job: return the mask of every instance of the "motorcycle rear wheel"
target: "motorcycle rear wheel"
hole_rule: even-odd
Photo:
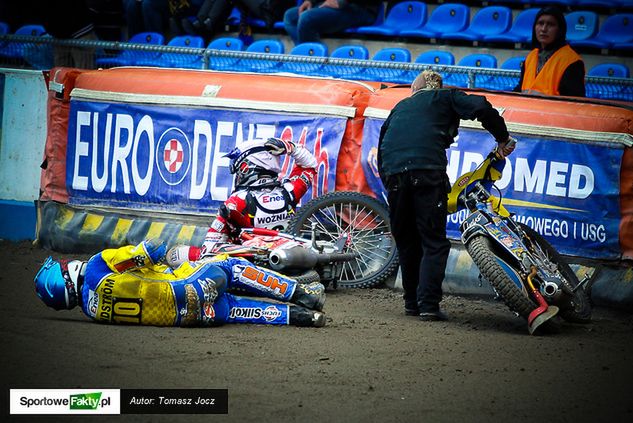
[[[560,308],[560,316],[567,321],[577,323],[587,323],[591,321],[591,316],[592,312],[589,299],[586,294],[582,289],[577,289],[571,297],[566,295],[561,303],[556,303]],[[528,238],[538,245],[546,254],[550,262],[556,264],[560,273],[573,288],[576,288],[580,282],[568,263],[564,259],[545,238],[528,226],[522,223],[518,223],[522,230],[527,234]]]
[[[317,240],[324,240],[335,242],[344,232],[350,236],[345,252],[357,252],[359,257],[343,264],[343,269],[337,285],[344,288],[369,288],[377,286],[394,274],[398,266],[398,257],[395,242],[390,231],[388,211],[384,204],[374,198],[364,194],[353,192],[331,192],[311,200],[299,208],[289,223],[288,232],[297,236],[310,239],[311,235],[311,224],[316,223]]]

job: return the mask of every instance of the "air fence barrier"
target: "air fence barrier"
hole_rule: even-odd
[[[62,70],[71,78],[60,85],[62,91],[55,91],[57,72],[51,72],[49,90],[49,116],[59,127],[51,131],[49,122],[49,137],[53,136],[57,142],[46,146],[55,160],[48,160],[49,170],[53,164],[59,168],[60,184],[54,187],[40,186],[45,190],[55,188],[64,193],[72,186],[66,186],[66,148],[60,149],[71,137],[68,131],[68,114],[70,110],[71,90],[75,83],[74,77],[83,81],[72,100],[80,103],[90,102],[89,91],[99,94],[96,90],[126,92],[125,83],[136,88],[130,93],[131,102],[120,104],[121,97],[99,98],[92,113],[100,113],[97,104],[101,104],[114,114],[131,108],[153,117],[160,131],[164,124],[161,120],[160,107],[144,102],[153,96],[172,101],[180,96],[195,100],[207,85],[220,84],[222,88],[219,98],[197,99],[209,103],[204,108],[213,113],[220,101],[229,101],[234,93],[228,83],[244,88],[244,83],[239,81],[240,73],[204,73],[162,69],[140,69],[130,68],[111,71],[95,72],[79,70]],[[37,238],[45,247],[60,251],[79,251],[86,252],[112,245],[135,242],[147,236],[158,236],[170,243],[199,243],[204,235],[206,218],[198,214],[183,215],[177,211],[173,216],[163,212],[140,213],[127,209],[92,206],[75,201],[70,203],[53,198],[41,199],[37,202],[38,218]],[[593,299],[605,304],[611,304],[633,310],[633,269],[630,264],[632,253],[630,235],[633,209],[630,205],[632,198],[630,184],[631,172],[627,170],[633,162],[630,143],[615,144],[611,142],[568,143],[565,136],[553,139],[545,133],[535,142],[528,133],[522,143],[528,157],[545,155],[545,164],[561,174],[560,161],[576,159],[583,161],[597,151],[604,158],[598,160],[602,167],[609,167],[608,191],[602,191],[609,196],[621,194],[620,242],[626,241],[625,261],[612,259],[620,255],[617,241],[610,241],[610,258],[605,260],[598,257],[581,259],[576,269],[579,276],[588,275],[595,281]],[[631,130],[620,116],[623,110],[632,110],[624,105],[617,114],[608,104],[559,101],[555,99],[543,100],[498,92],[489,96],[494,106],[505,110],[506,120],[520,128],[522,124],[527,132],[538,128],[574,126],[578,124],[576,114],[580,112],[587,131],[617,132],[631,141]],[[378,125],[381,114],[371,117],[366,99],[361,107],[356,95],[367,88],[371,99],[393,91],[395,97],[406,95],[407,89],[399,88],[401,95],[392,90],[380,90],[380,84],[362,84],[347,88],[352,95],[352,103],[345,103],[344,107],[357,107],[356,114],[346,114],[347,123],[338,155],[339,169],[342,162],[347,169],[352,169],[354,156],[358,162],[358,150],[366,145],[362,141],[370,127],[369,123],[372,119]],[[461,248],[455,248],[449,260],[447,292],[483,294],[489,293],[489,287],[477,279],[478,273]],[[492,74],[511,76],[513,71],[497,71],[411,64],[397,64],[347,59],[311,58],[275,55],[273,59],[288,62],[316,62],[333,66],[349,66],[359,62],[365,65],[370,63],[377,68],[390,68],[404,70],[433,68],[441,72],[458,70],[465,74],[471,72],[475,81],[480,75]],[[93,52],[130,46],[124,43],[63,41],[50,39],[33,45],[49,44],[63,50],[78,47]],[[272,58],[271,55],[201,49],[186,49],[158,46],[149,48],[158,51],[183,51],[209,58],[220,57]],[[344,81],[324,79],[317,83],[313,80],[303,83],[315,89],[339,94],[336,87],[346,85]],[[303,79],[279,76],[265,88],[268,97],[276,91],[284,92],[285,85],[279,83],[291,79],[294,85]],[[188,121],[199,116],[194,103],[169,109],[184,113],[179,121]],[[261,78],[251,74],[248,91],[262,104]],[[609,234],[618,239],[618,215],[615,209]],[[590,250],[599,256],[604,248],[598,241],[590,241],[596,246]],[[294,119],[292,111],[278,123],[281,127]],[[299,98],[304,102],[303,96],[291,90],[283,98]],[[83,153],[72,153],[77,149],[75,144],[68,157],[81,158]],[[568,145],[559,160],[554,155],[560,153],[559,147]],[[219,111],[230,120],[234,111]],[[153,91],[137,85],[153,84]],[[133,99],[138,95],[144,95],[142,103]],[[463,141],[467,141],[469,131],[464,130]],[[562,123],[560,111],[564,108],[566,113]],[[591,210],[599,214],[598,208],[591,203]],[[348,177],[342,189],[350,188]],[[141,50],[147,50],[148,46],[132,46]],[[606,178],[599,177],[602,186],[607,182]],[[577,169],[586,169],[591,166],[587,163]],[[343,173],[336,173],[337,187],[339,179]],[[554,180],[553,189],[559,188],[559,183]],[[77,126],[76,112],[71,118]],[[173,94],[174,86],[178,87],[177,94]],[[197,78],[197,85],[190,83]],[[325,127],[331,128],[329,120]],[[632,80],[623,80],[627,85]],[[468,151],[464,150],[464,160]],[[618,168],[622,172],[618,178]],[[366,174],[366,168],[360,171]],[[570,161],[570,172],[573,167]]]
[[[518,83],[520,74],[518,70],[497,69],[451,65],[438,65],[355,59],[346,59],[285,54],[257,53],[253,52],[132,43],[107,41],[63,40],[45,36],[41,37],[10,35],[1,35],[0,40],[0,66],[13,66],[44,70],[62,66],[73,66],[88,69],[98,69],[96,61],[115,57],[125,51],[156,54],[157,63],[161,63],[158,55],[166,54],[183,56],[182,68],[233,71],[244,71],[249,69],[240,68],[239,64],[232,68],[224,63],[220,66],[214,66],[214,59],[245,61],[263,61],[284,64],[290,63],[298,65],[291,69],[275,66],[259,71],[269,73],[277,71],[293,72],[302,75],[325,76],[335,76],[340,68],[358,68],[363,70],[359,73],[347,73],[343,78],[358,80],[371,80],[394,84],[410,84],[418,73],[429,68],[442,74],[446,84],[466,88],[481,88],[491,90],[511,91]],[[633,78],[621,78],[585,76],[588,97],[627,101],[633,101]],[[318,70],[311,66],[309,70],[302,72],[301,65],[319,65]],[[127,65],[136,65],[132,54]],[[375,69],[389,71],[377,76]],[[199,60],[183,59],[192,56]],[[69,62],[73,56],[76,62]]]

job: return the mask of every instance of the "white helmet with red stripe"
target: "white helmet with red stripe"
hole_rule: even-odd
[[[265,146],[265,141],[262,140],[246,141],[224,156],[232,159],[229,168],[230,172],[235,175],[235,181],[236,187],[241,187],[248,186],[261,179],[276,179],[281,171],[281,167],[280,158],[270,153],[269,148]]]

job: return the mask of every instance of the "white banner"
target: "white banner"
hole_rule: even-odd
[[[120,389],[10,389],[10,414],[120,414]]]

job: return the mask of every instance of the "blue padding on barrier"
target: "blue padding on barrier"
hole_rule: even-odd
[[[22,202],[7,200],[0,200],[0,239],[12,241],[32,240],[35,238],[36,216],[36,210],[34,204],[30,202]]]

